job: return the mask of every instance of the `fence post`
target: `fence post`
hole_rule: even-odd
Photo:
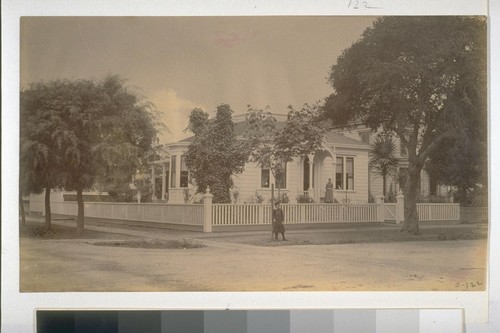
[[[203,232],[209,233],[212,232],[212,200],[213,196],[210,192],[210,190],[208,186],[204,195],[203,194],[204,211],[204,215]]]
[[[400,191],[397,196],[396,213],[396,223],[399,224],[403,221],[404,221],[404,196],[402,192]]]
[[[377,196],[376,200],[377,206],[377,221],[380,222],[384,222],[385,218],[384,219],[385,213],[384,201],[385,197],[382,195],[378,196]]]

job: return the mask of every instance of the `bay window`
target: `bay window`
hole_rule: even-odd
[[[354,190],[354,157],[337,157],[336,160],[335,183],[335,188],[343,190]]]

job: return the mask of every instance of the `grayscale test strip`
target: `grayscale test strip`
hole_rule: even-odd
[[[36,333],[81,333],[85,332],[108,333],[257,333],[360,333],[391,333],[395,332],[416,333],[460,333],[464,331],[463,309],[336,309],[334,310],[193,310],[123,311],[64,311],[38,310],[37,315]]]

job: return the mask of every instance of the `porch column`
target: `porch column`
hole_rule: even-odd
[[[176,183],[178,188],[181,188],[181,160],[182,154],[178,154],[176,160]]]
[[[166,200],[166,163],[163,163],[162,168],[163,166],[162,173],[162,195],[161,200]]]
[[[156,198],[155,187],[155,164],[153,164],[152,167],[152,173],[151,171],[152,177],[152,199],[154,200],[158,198]]]
[[[169,203],[176,204],[180,204],[184,203],[184,188],[180,188],[180,180],[181,168],[180,170],[181,163],[180,158],[181,160],[181,152],[173,152],[170,159],[170,171],[169,169],[170,177],[168,199]]]
[[[332,163],[332,173],[333,173],[330,178],[332,179],[333,185],[333,202],[335,202],[335,198],[336,190],[337,190],[335,185],[336,183],[336,155],[333,155],[332,158],[333,162]]]
[[[310,154],[312,155],[308,155],[309,161],[309,188],[308,190],[309,196],[314,196],[313,177],[314,158],[314,155]]]

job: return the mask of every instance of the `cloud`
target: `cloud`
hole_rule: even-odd
[[[169,88],[157,91],[152,94],[151,100],[156,106],[159,111],[162,112],[162,120],[169,130],[164,130],[160,135],[160,143],[166,143],[178,141],[192,135],[190,132],[185,133],[184,130],[187,127],[190,113],[193,108],[198,108],[207,109],[202,105],[180,97],[177,94],[174,90]]]

